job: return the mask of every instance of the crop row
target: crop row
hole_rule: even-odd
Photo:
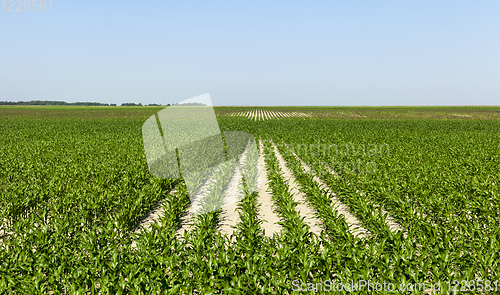
[[[244,196],[237,204],[239,219],[232,238],[218,232],[222,210],[216,210],[196,216],[191,230],[181,237],[175,233],[190,203],[188,187],[183,181],[158,179],[149,174],[141,141],[141,120],[22,119],[0,121],[4,136],[0,139],[4,157],[0,158],[0,218],[0,293],[81,293],[178,294],[205,293],[246,294],[292,293],[293,282],[316,283],[332,280],[347,282],[363,279],[375,282],[409,283],[483,279],[493,282],[499,279],[499,189],[500,141],[497,122],[373,121],[355,121],[316,119],[293,119],[256,122],[225,116],[219,120],[223,130],[243,130],[262,138],[269,187],[283,230],[270,238],[264,235],[265,222],[260,218],[258,196],[255,191],[256,159],[250,152],[243,163],[240,192]],[[271,142],[275,143],[305,196],[308,205],[316,212],[324,231],[320,236],[312,235],[300,214]],[[355,214],[372,234],[362,238],[353,236],[343,216],[334,210],[333,192]],[[208,197],[217,208],[234,170],[232,166],[213,174],[217,181]],[[144,214],[161,202],[165,213],[148,230],[134,231]],[[388,229],[384,212],[388,212],[404,229],[405,233],[394,233]],[[313,173],[329,186],[329,191],[322,189],[314,179]],[[311,168],[310,173],[300,166],[301,159]],[[226,136],[226,150],[231,145]],[[368,153],[375,145],[377,152]],[[198,180],[203,185],[207,176]],[[241,146],[233,155],[241,154]],[[176,194],[168,194],[175,186]],[[330,173],[327,166],[339,176]]]
[[[493,134],[489,123],[477,123],[466,125],[455,123],[429,122],[389,123],[371,122],[371,129],[366,129],[366,124],[346,124],[339,122],[327,124],[311,120],[306,132],[299,131],[293,135],[278,129],[277,137],[292,146],[300,157],[318,172],[320,176],[356,213],[372,231],[386,237],[390,234],[387,229],[382,230],[368,220],[371,209],[362,207],[373,204],[385,209],[392,216],[408,231],[408,235],[398,247],[403,251],[400,258],[411,263],[397,266],[409,269],[417,281],[471,280],[479,277],[493,281],[499,278],[498,268],[499,226],[498,171],[498,136]],[[340,177],[325,172],[327,166],[334,170],[336,163],[350,163],[342,168],[358,162],[375,162],[377,171],[368,171],[361,169],[340,169],[336,171]],[[364,151],[371,143],[376,146],[387,145],[391,151],[371,155]]]

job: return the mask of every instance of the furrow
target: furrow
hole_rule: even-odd
[[[286,167],[285,162],[274,143],[271,143],[273,148],[281,170],[283,171],[283,178],[289,181],[290,189],[294,197],[294,201],[298,203],[296,209],[299,213],[301,217],[304,217],[304,222],[310,227],[310,231],[318,235],[321,233],[321,223],[316,217],[313,209],[308,206],[305,201],[305,194],[300,191],[297,183],[295,179],[290,170]]]
[[[187,209],[181,217],[180,227],[175,232],[182,237],[186,231],[192,227],[193,223],[193,219],[200,207],[201,202],[204,197],[208,194],[212,186],[215,182],[215,176],[219,169],[216,169],[212,174],[208,180],[204,183],[197,194],[191,199],[191,203]]]
[[[276,213],[276,209],[269,192],[269,188],[267,182],[267,171],[265,165],[263,147],[261,140],[259,140],[259,156],[258,165],[259,169],[258,186],[258,197],[257,201],[260,205],[259,214],[260,219],[264,221],[262,226],[267,237],[272,237],[276,233],[280,232],[282,227],[278,224],[281,220]]]
[[[143,219],[136,228],[135,233],[139,233],[143,227],[145,230],[150,230],[151,225],[155,222],[159,222],[161,216],[165,214],[165,211],[163,207],[164,203],[160,202],[156,207],[145,215]],[[169,195],[174,195],[177,191],[176,187],[174,189],[170,191]]]
[[[318,176],[311,172],[311,170],[304,161],[303,161],[292,151],[293,156],[299,161],[302,167],[305,171],[313,176],[313,180],[324,190],[328,192],[332,195],[335,206],[335,208],[338,212],[344,216],[346,221],[349,226],[350,232],[354,235],[360,238],[366,237],[369,232],[362,225],[358,218],[351,214],[348,207],[344,204],[337,198],[335,193],[331,191],[331,190]]]
[[[220,216],[221,220],[219,223],[219,230],[224,234],[232,235],[234,231],[234,227],[240,220],[238,212],[236,211],[237,207],[237,203],[241,197],[242,193],[239,187],[243,176],[240,167],[242,167],[246,157],[250,143],[250,141],[246,147],[244,152],[240,158],[239,163],[239,167],[237,164],[233,176],[231,179],[224,198],[224,205]]]

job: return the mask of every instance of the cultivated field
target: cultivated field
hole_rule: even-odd
[[[257,153],[250,152],[251,140],[232,162],[212,173],[199,187],[200,199],[223,204],[221,209],[197,216],[198,203],[190,201],[184,180],[156,178],[149,173],[142,141],[141,127],[146,119],[162,107],[58,107],[0,106],[0,194],[0,293],[27,294],[259,294],[327,293],[334,286],[338,292],[362,294],[387,294],[392,285],[396,294],[431,293],[439,282],[440,294],[455,288],[469,294],[500,293],[500,107],[215,107],[221,131],[245,131],[254,135]]]

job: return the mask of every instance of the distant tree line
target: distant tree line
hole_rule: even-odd
[[[137,103],[122,103],[121,106],[144,106],[140,103],[136,104]],[[153,104],[144,105],[147,106],[170,106],[170,104],[163,105],[159,104],[151,103]]]
[[[67,105],[86,106],[116,106],[116,104],[111,104],[95,102],[76,102],[70,103],[62,101],[43,101],[38,100],[34,101],[20,101],[16,102],[6,101],[0,101],[0,105]]]
[[[95,102],[74,102],[70,103],[62,101],[44,101],[37,100],[33,101],[20,101],[16,102],[8,101],[0,101],[0,105],[61,105],[86,106],[117,106],[117,104],[111,104]],[[141,103],[135,104],[137,103],[122,103],[121,106],[142,106],[142,104]],[[162,106],[161,104],[157,104],[153,103],[154,104],[149,104],[146,106]],[[165,105],[170,107],[170,104]]]
[[[183,103],[181,104],[175,103],[171,105],[174,106],[207,106],[206,104],[200,103]]]
[[[122,103],[121,106],[142,106],[142,104],[140,103],[137,104],[133,103]]]

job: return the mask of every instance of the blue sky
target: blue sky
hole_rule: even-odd
[[[52,1],[52,11],[33,11],[7,12],[0,8],[0,101],[38,100],[93,101],[112,103],[134,102],[168,104],[206,93],[210,93],[214,105],[500,105],[500,1],[243,1],[235,0],[217,1]]]

